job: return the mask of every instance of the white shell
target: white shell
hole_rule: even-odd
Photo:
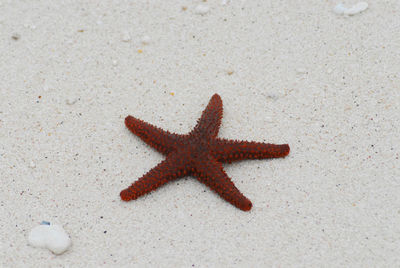
[[[368,3],[364,2],[360,2],[358,3],[352,7],[344,11],[344,14],[347,15],[354,15],[362,12],[368,8]]]
[[[333,10],[336,14],[350,15],[348,16],[354,15],[360,13],[364,11],[368,8],[368,3],[364,2],[360,2],[350,8],[346,8],[342,3],[337,4]]]

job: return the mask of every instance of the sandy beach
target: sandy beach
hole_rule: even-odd
[[[394,267],[400,265],[400,2],[396,0],[368,2],[368,9],[353,15],[340,14],[333,10],[341,1],[275,1],[269,0],[209,1],[22,1],[0,0],[0,215],[0,267]],[[224,165],[224,169],[235,184],[254,204],[249,213],[237,209],[191,176],[174,181],[132,202],[121,202],[120,192],[165,158],[130,132],[124,125],[125,116],[131,115],[174,133],[187,133],[192,129],[210,99],[216,93],[222,97],[224,111],[219,137],[291,145],[288,157],[269,160],[248,160]],[[56,255],[46,249],[28,245],[29,232],[43,221],[62,226],[73,243],[64,254]],[[360,1],[345,0],[342,5],[351,7]]]

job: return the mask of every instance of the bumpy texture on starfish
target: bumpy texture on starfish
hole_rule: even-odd
[[[222,101],[219,95],[214,94],[194,129],[188,134],[183,135],[170,133],[134,117],[130,116],[126,117],[125,122],[128,129],[162,154],[166,155],[166,159],[140,178],[129,187],[120,193],[121,199],[125,201],[133,200],[152,191],[168,182],[188,175],[192,175],[217,193],[224,199],[241,210],[247,211],[251,209],[252,205],[251,201],[242,194],[235,186],[222,167],[222,163],[245,159],[260,159],[284,157],[289,154],[290,149],[288,144],[279,145],[254,142],[230,140],[217,138],[222,118]]]

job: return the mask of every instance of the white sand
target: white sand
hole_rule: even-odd
[[[223,6],[220,1],[120,1],[113,4],[96,1],[62,4],[58,1],[0,1],[0,173],[0,267],[193,267],[275,267],[302,266],[392,267],[399,264],[400,216],[400,1],[370,2],[367,10],[351,17],[339,16],[332,11],[338,1],[229,1]],[[175,132],[183,133],[189,131],[214,92],[220,94],[224,102],[224,117],[220,133],[221,137],[291,144],[290,157],[269,161],[246,161],[224,166],[237,186],[254,204],[252,212],[241,212],[192,178],[176,181],[137,201],[126,203],[120,201],[119,192],[159,162],[162,157],[129,132],[124,125],[124,118],[129,114]],[[55,256],[46,250],[30,247],[27,240],[30,230],[43,220],[60,223],[71,237],[73,246],[63,255]],[[209,11],[201,16],[194,10],[200,4],[209,6]],[[143,36],[149,36],[149,45],[142,44]],[[346,6],[353,6],[358,1],[345,1]]]

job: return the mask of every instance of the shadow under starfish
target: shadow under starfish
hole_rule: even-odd
[[[222,167],[222,163],[246,159],[261,159],[285,157],[289,154],[290,149],[288,144],[279,145],[256,142],[230,140],[217,138],[222,118],[222,100],[218,94],[214,94],[193,130],[187,134],[175,134],[164,130],[131,116],[126,117],[125,122],[128,129],[149,145],[167,157],[160,163],[120,193],[121,199],[125,201],[133,200],[152,191],[168,182],[185,176],[192,175],[217,193],[225,200],[243,211],[249,211],[252,206],[251,201],[242,194],[235,186]]]

